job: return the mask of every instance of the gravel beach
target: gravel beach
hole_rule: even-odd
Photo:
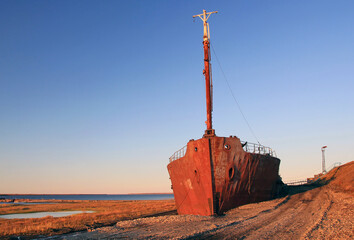
[[[353,185],[354,161],[339,168],[334,172],[330,173],[322,180],[329,182],[323,186],[305,186],[292,188],[285,197],[269,201],[245,205],[231,210],[222,216],[212,217],[185,215],[172,215],[143,218],[133,220],[121,221],[114,226],[98,228],[91,231],[74,233],[59,236],[55,236],[45,239],[120,239],[124,238],[131,239],[354,239],[353,221],[354,217],[354,197]]]

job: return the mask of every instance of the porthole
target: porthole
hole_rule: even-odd
[[[224,145],[224,149],[229,150],[231,148],[230,145],[226,144]]]
[[[198,148],[196,146],[194,150],[196,151],[194,152],[197,152]]]

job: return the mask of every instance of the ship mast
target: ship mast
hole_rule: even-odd
[[[198,17],[203,21],[204,33],[203,37],[204,59],[204,68],[203,73],[205,77],[206,91],[206,100],[207,120],[206,122],[207,128],[205,132],[204,137],[215,136],[215,131],[212,127],[212,93],[212,87],[210,69],[211,71],[210,60],[210,44],[209,40],[210,38],[209,29],[209,25],[207,21],[211,14],[216,13],[218,12],[216,11],[207,13],[206,10],[203,10],[203,13],[198,15],[194,15],[193,18]]]

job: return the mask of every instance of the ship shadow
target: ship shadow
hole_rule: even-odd
[[[269,201],[282,198],[286,198],[284,200],[275,207],[275,209],[286,203],[290,200],[291,196],[297,194],[306,192],[323,186],[329,183],[329,181],[323,182],[325,181],[317,181],[309,184],[297,185],[292,185],[282,184],[277,194],[270,199],[263,201],[259,201],[262,202]],[[226,216],[228,211],[224,212],[213,216],[218,218]],[[241,205],[234,208],[236,208],[248,204],[243,204]],[[261,212],[264,212],[271,211],[269,210],[271,209],[263,211]],[[250,202],[250,204],[255,203],[257,202]]]
[[[280,192],[275,198],[281,198],[301,193],[312,190],[314,189],[322,186],[326,184],[324,184],[319,182],[318,183],[316,182],[317,183],[305,184],[301,185],[297,185],[293,186],[284,184]]]

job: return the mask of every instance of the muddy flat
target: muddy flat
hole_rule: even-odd
[[[172,215],[143,218],[133,220],[121,221],[113,226],[98,228],[90,232],[82,232],[50,237],[53,239],[120,239],[124,238],[131,239],[354,239],[353,218],[354,209],[353,174],[354,166],[353,162],[330,174],[322,180],[329,182],[323,186],[304,186],[291,188],[288,194],[284,197],[269,201],[241,206],[229,211],[222,216],[214,217],[183,215]]]

